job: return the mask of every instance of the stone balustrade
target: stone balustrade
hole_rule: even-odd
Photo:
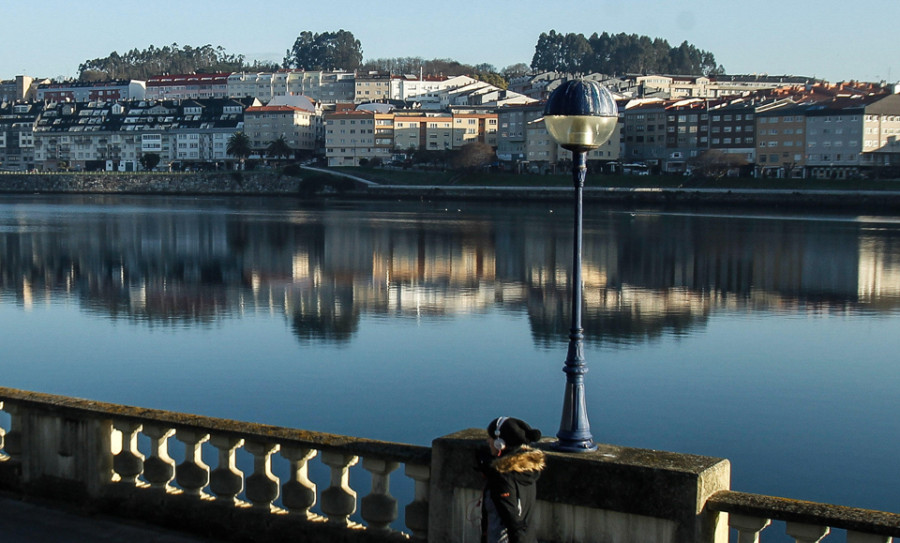
[[[430,448],[98,402],[0,387],[0,491],[75,502],[88,511],[123,516],[223,540],[282,541],[419,541],[474,543],[481,540],[478,503],[483,482],[473,466],[477,450],[484,446],[484,430],[466,430],[436,439]],[[760,533],[775,520],[786,524],[786,533],[798,543],[819,542],[833,529],[846,530],[848,543],[888,542],[900,534],[900,515],[730,491],[730,462],[722,459],[600,444],[597,451],[576,454],[553,452],[547,442],[539,444],[547,453],[547,468],[539,481],[535,520],[540,541],[585,543],[651,541],[662,543],[726,543],[732,532],[740,543],[760,541]]]
[[[816,543],[825,539],[833,529],[845,530],[847,543],[890,543],[893,537],[900,537],[900,514],[875,511],[864,509],[731,491],[721,491],[712,495],[707,502],[707,507],[712,510],[728,514],[728,525],[737,532],[738,543],[756,543],[761,541],[761,532],[771,526],[773,520],[782,521],[785,527],[785,533],[797,543]]]
[[[253,532],[303,534],[303,541],[335,541],[334,529],[351,533],[353,541],[427,540],[431,452],[429,448],[197,416],[0,388],[1,409],[9,415],[8,428],[0,428],[0,488],[31,494],[68,498],[104,512],[139,518],[173,528],[224,538],[242,535],[257,540]],[[399,516],[398,500],[391,494],[391,475],[402,466],[414,489],[404,512],[405,529],[395,529]],[[359,463],[369,482],[370,492],[360,499],[351,484],[350,469]],[[318,455],[330,474],[324,489],[310,478],[309,462]],[[273,459],[277,454],[288,469],[283,481],[272,472]],[[240,452],[250,456],[249,469],[239,470],[237,458]],[[178,448],[177,459],[169,453]],[[357,513],[362,522],[350,519]]]

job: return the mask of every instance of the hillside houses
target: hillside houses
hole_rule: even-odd
[[[130,171],[138,170],[142,155],[155,153],[168,168],[175,165],[224,163],[227,158],[225,150],[227,140],[234,132],[243,130],[244,110],[259,102],[246,99],[207,99],[171,101],[101,102],[65,102],[47,105],[41,112],[34,126],[33,135],[34,168],[25,169],[52,170],[63,168],[79,170],[107,170]]]
[[[272,141],[283,139],[295,158],[319,156],[335,167],[390,161],[392,156],[414,150],[447,152],[477,141],[494,147],[501,167],[510,171],[548,171],[572,157],[553,142],[541,121],[544,98],[563,81],[559,74],[547,73],[513,78],[505,90],[467,76],[440,77],[369,73],[286,70],[277,72],[164,75],[143,82],[55,83],[20,76],[14,81],[0,82],[0,169],[12,171],[70,169],[138,170],[144,155],[159,154],[159,169],[234,167],[236,159],[226,153],[227,141],[236,131],[247,134],[255,158],[263,160]],[[589,154],[589,160],[613,170],[624,164],[640,164],[645,171],[674,174],[692,172],[703,157],[727,157],[732,171],[770,177],[815,177],[840,179],[864,175],[900,164],[900,97],[892,86],[850,82],[833,85],[802,78],[755,76],[682,77],[663,75],[637,75],[615,78],[595,73],[584,77],[603,83],[615,93],[621,119],[611,140]]]

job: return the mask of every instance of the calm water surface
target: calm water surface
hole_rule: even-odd
[[[557,431],[562,400],[569,308],[572,217],[566,206],[444,203],[305,206],[289,200],[6,196],[0,200],[0,385],[24,389],[381,439],[422,444],[462,428],[479,427],[501,414],[522,417],[552,436]],[[900,512],[900,359],[900,221],[897,217],[819,216],[731,212],[683,213],[612,209],[588,205],[585,218],[585,312],[588,408],[596,441],[730,458],[734,489]]]

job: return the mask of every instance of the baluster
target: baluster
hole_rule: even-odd
[[[823,526],[808,524],[793,522],[786,522],[786,534],[794,538],[796,543],[817,543],[830,533],[830,528],[827,526]]]
[[[891,543],[893,538],[891,536],[887,536],[865,533],[848,530],[846,539],[847,543]]]
[[[759,533],[766,527],[770,525],[771,519],[734,514],[729,514],[729,526],[738,530],[738,539],[737,543],[759,543]]]
[[[116,420],[112,422],[114,428],[121,433],[121,451],[113,456],[113,469],[120,478],[121,482],[133,486],[138,486],[138,478],[143,471],[144,455],[138,451],[137,442],[137,434],[142,430],[142,424],[131,421]]]
[[[289,481],[284,484],[282,490],[282,503],[287,510],[293,513],[302,514],[310,517],[309,509],[316,504],[316,485],[309,480],[308,473],[308,461],[317,455],[317,451],[313,449],[294,446],[283,446],[280,455],[289,461]]]
[[[25,409],[15,404],[6,403],[4,409],[10,416],[10,424],[5,436],[4,450],[10,459],[20,461],[22,456],[22,435],[20,430],[21,420],[25,414]]]
[[[247,479],[247,498],[255,507],[272,509],[272,502],[279,496],[279,479],[271,473],[271,455],[279,449],[279,444],[247,442],[245,448],[254,458],[254,472]]]
[[[399,463],[387,461],[375,458],[364,458],[362,465],[365,470],[371,473],[372,479],[371,493],[360,500],[361,517],[367,522],[369,530],[377,532],[387,532],[391,523],[398,518],[398,506],[397,501],[390,493],[390,473],[399,468]]]
[[[0,426],[0,461],[4,460],[9,457],[3,453],[5,446],[5,440],[6,430]],[[3,411],[4,402],[0,401],[0,411]]]
[[[209,483],[209,467],[203,463],[201,456],[201,445],[209,438],[209,434],[201,431],[178,429],[175,438],[185,444],[185,458],[183,463],[178,465],[176,469],[176,481],[182,489],[185,494],[199,497],[203,497],[202,489]]]
[[[357,493],[349,487],[349,468],[358,462],[358,456],[328,451],[323,451],[322,456],[322,461],[331,468],[330,486],[322,494],[322,510],[327,516],[330,523],[345,525],[349,525],[349,518],[356,510],[356,503]]]
[[[237,496],[243,489],[243,473],[236,468],[236,459],[235,450],[243,444],[244,440],[240,438],[221,436],[213,436],[209,442],[218,450],[218,463],[216,469],[212,471],[210,479],[210,489],[219,500],[229,500],[234,503],[239,503]]]
[[[176,471],[174,459],[169,456],[168,449],[168,439],[175,433],[174,429],[156,425],[145,424],[143,434],[149,438],[151,443],[150,457],[145,460],[143,477],[150,485],[151,489],[159,489],[168,493],[172,488],[169,483],[173,480]]]
[[[405,507],[405,519],[406,525],[412,533],[412,538],[416,540],[427,541],[430,491],[430,466],[424,465],[405,464],[405,474],[415,481],[414,500]]]

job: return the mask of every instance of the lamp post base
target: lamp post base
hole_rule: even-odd
[[[557,443],[552,446],[553,449],[560,452],[567,452],[576,453],[596,451],[598,447],[592,440],[582,441],[572,441],[559,439]]]

